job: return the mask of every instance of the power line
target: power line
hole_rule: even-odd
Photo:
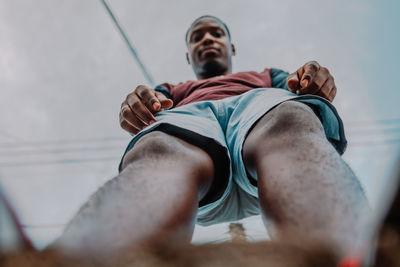
[[[357,141],[349,143],[350,148],[351,147],[356,146],[374,146],[387,145],[400,144],[400,139],[389,139],[387,140],[369,141]]]
[[[64,227],[68,224],[62,223],[57,223],[53,224],[20,224],[21,227],[26,228],[59,228]]]
[[[31,146],[35,147],[49,145],[61,145],[70,144],[85,143],[100,142],[125,141],[129,140],[129,137],[124,137],[108,136],[110,137],[91,138],[87,138],[67,139],[52,140],[34,141],[27,141],[15,143],[0,143],[0,147],[3,148],[12,147],[10,148],[22,147]]]
[[[129,137],[109,136],[104,137],[94,138],[61,139],[57,140],[28,141],[7,143],[0,143],[0,148],[2,148],[1,154],[8,156],[14,155],[14,156],[19,154],[23,156],[27,154],[29,155],[42,154],[47,153],[58,154],[77,151],[113,150],[121,149],[120,146],[116,147],[112,146],[92,147],[80,147],[76,148],[72,147],[62,147],[68,145],[77,145],[81,143],[86,145],[92,143],[106,143],[124,141],[128,142],[130,138]],[[398,142],[397,139],[388,139],[382,135],[388,134],[395,135],[400,134],[400,127],[396,126],[392,128],[378,128],[382,125],[374,124],[372,128],[356,127],[347,127],[346,134],[355,137],[370,137],[376,135],[376,137],[383,136],[378,142],[374,141],[353,142],[350,144],[359,146],[360,144],[367,145],[394,143]],[[40,150],[33,150],[13,151],[14,149],[25,148],[29,148],[27,147],[38,148]],[[383,121],[392,123],[400,120],[396,119],[391,119],[387,120],[381,120]],[[9,151],[4,151],[4,148],[9,148]],[[362,121],[359,123],[366,123],[369,121]],[[45,146],[51,146],[47,148],[42,148]]]
[[[25,156],[29,155],[48,154],[59,154],[72,152],[89,151],[100,151],[119,150],[123,149],[126,147],[108,146],[102,146],[98,147],[75,147],[71,148],[55,149],[45,149],[35,150],[13,151],[0,151],[0,157],[4,155],[5,156],[9,157],[10,156]]]
[[[107,137],[91,138],[64,139],[52,140],[29,141],[6,143],[0,143],[0,148],[5,148],[10,147],[8,148],[28,147],[26,146],[36,147],[48,145],[63,145],[68,144],[89,143],[102,142],[125,141],[130,141],[130,136],[125,137],[113,136],[105,136]],[[382,133],[379,131],[386,132],[400,132],[400,127],[390,128],[384,128],[366,129],[355,127],[345,127],[347,133]]]
[[[400,128],[398,127],[394,128],[364,128],[350,129],[345,131],[347,135],[348,133],[351,134],[363,135],[374,134],[383,134],[392,133],[396,133],[400,134]]]
[[[55,165],[64,164],[77,164],[89,162],[104,161],[109,161],[120,160],[122,156],[121,154],[121,157],[115,157],[117,156],[111,157],[87,158],[80,159],[78,158],[68,158],[56,160],[48,160],[32,161],[28,161],[22,162],[24,161],[10,162],[0,163],[0,167],[18,167],[22,166],[43,165],[52,165],[57,164]]]
[[[121,159],[122,154],[121,157],[111,157],[89,158],[67,158],[55,160],[51,160],[29,161],[20,161],[8,162],[0,163],[0,167],[15,167],[22,166],[43,165],[66,164],[77,164],[89,162],[102,161],[112,161]],[[354,147],[363,147],[361,146],[368,147],[374,146],[391,145],[395,145],[400,144],[400,138],[395,139],[384,140],[372,141],[361,141],[357,142],[357,141],[349,143],[349,146]]]
[[[91,137],[87,138],[65,139],[51,140],[29,141],[9,142],[4,143],[0,143],[0,148],[6,148],[8,147],[13,148],[30,146],[35,147],[49,145],[62,145],[69,144],[101,142],[126,141],[130,139],[129,135],[126,137],[116,136],[108,136],[104,137],[100,137],[96,138]],[[381,125],[384,124],[391,124],[400,123],[400,119],[394,118],[396,119],[369,120],[371,121],[359,121],[347,122],[345,126],[345,132],[350,134],[357,133],[382,133],[379,131],[388,132],[400,132],[400,125],[396,125],[392,128],[381,128],[384,127],[390,127],[390,125]],[[370,126],[373,127],[369,129],[365,129],[366,126]]]
[[[45,154],[59,155],[60,154],[73,152],[100,151],[110,151],[121,150],[125,148],[125,146],[98,146],[94,147],[90,146],[81,147],[61,147],[67,144],[71,144],[74,145],[80,143],[85,143],[96,142],[100,141],[105,143],[116,140],[122,140],[122,138],[102,138],[100,139],[92,139],[70,140],[64,140],[43,142],[16,144],[18,145],[13,146],[10,144],[2,147],[9,147],[8,151],[2,150],[0,152],[0,156],[27,156]],[[361,144],[370,145],[381,144],[394,143],[398,142],[398,139],[388,139],[383,136],[382,140],[371,140],[359,142],[359,141],[352,142],[351,145],[357,145]],[[374,134],[386,134],[375,129],[371,129],[369,130],[363,130],[355,132],[350,132],[350,136],[351,135],[365,137],[370,137]],[[42,146],[48,144],[52,145],[56,145],[62,146],[60,147],[50,148],[39,148]],[[29,145],[34,148],[38,148],[40,149],[26,150],[16,150],[14,149],[24,148]],[[395,129],[389,129],[396,133],[400,134],[400,127]],[[349,132],[345,133],[349,134]]]
[[[123,38],[130,51],[134,58],[137,62],[140,68],[145,76],[147,80],[150,84],[152,86],[154,86],[154,82],[148,71],[146,69],[144,65],[140,59],[138,54],[133,46],[130,41],[128,37],[125,33],[117,19],[117,18],[112,11],[109,5],[105,0],[100,0],[106,10]]]
[[[393,118],[389,119],[381,119],[373,120],[355,121],[348,121],[347,120],[346,125],[357,126],[366,126],[370,125],[387,124],[391,124],[400,123],[400,118]]]

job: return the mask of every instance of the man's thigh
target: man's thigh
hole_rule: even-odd
[[[120,164],[120,171],[122,170],[124,159],[128,157],[131,150],[140,145],[140,140],[144,140],[150,133],[156,132],[160,132],[179,139],[187,143],[192,146],[196,146],[206,152],[211,158],[214,164],[214,176],[212,184],[206,195],[199,201],[198,222],[205,224],[211,224],[217,221],[219,216],[216,211],[222,202],[223,198],[230,194],[231,188],[230,184],[231,180],[230,157],[226,146],[224,133],[219,123],[216,118],[213,110],[212,101],[208,102],[200,102],[187,105],[161,112],[156,115],[157,122],[147,127],[133,137],[126,150]]]
[[[273,147],[280,147],[284,145],[289,141],[300,141],[305,138],[312,138],[316,137],[324,139],[325,137],[325,133],[321,121],[312,109],[312,108],[305,104],[297,101],[286,101],[279,104],[259,119],[248,132],[243,145],[243,160],[246,168],[249,173],[254,173],[255,164],[257,157],[260,153],[264,154],[265,150],[269,150]]]
[[[297,109],[301,116],[307,117],[306,122],[322,128],[322,132],[341,155],[344,151],[347,143],[344,133],[343,124],[335,108],[327,101],[321,97],[310,95],[298,96],[288,91],[274,88],[266,89],[259,88],[242,95],[238,100],[235,107],[235,111],[231,115],[230,124],[235,126],[228,129],[226,138],[228,147],[229,147],[233,165],[233,173],[235,181],[243,190],[254,197],[258,197],[257,180],[257,174],[248,170],[244,164],[243,155],[243,149],[246,138],[258,123],[263,122],[268,122],[273,115],[274,110],[279,110],[279,106],[286,107],[280,111],[285,111],[287,114]],[[295,101],[293,105],[284,102],[292,102]]]

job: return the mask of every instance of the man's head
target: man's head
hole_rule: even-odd
[[[219,19],[213,16],[207,15],[198,18],[193,22],[187,31],[185,40],[188,48],[187,59],[191,65],[198,79],[203,79],[231,73],[232,67],[231,56],[235,54],[235,48],[231,42],[230,32],[227,26]]]

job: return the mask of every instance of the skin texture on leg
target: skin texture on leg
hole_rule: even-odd
[[[102,188],[97,191],[73,219],[60,239],[56,242],[55,247],[60,248],[65,251],[89,253],[96,258],[110,255],[122,249],[136,245],[153,246],[164,245],[165,242],[189,242],[193,231],[198,202],[207,191],[213,179],[214,170],[213,161],[206,152],[184,141],[161,132],[152,132],[141,138],[132,150],[126,154],[123,164],[123,171],[115,178],[105,184]]]
[[[258,176],[259,199],[263,214],[273,223],[267,226],[269,232],[277,238],[288,238],[287,234],[294,233],[300,236],[323,243],[332,248],[339,257],[345,256],[357,252],[362,233],[362,221],[368,206],[364,193],[357,178],[326,138],[323,128],[318,118],[308,106],[294,101],[289,101],[283,103],[265,115],[250,132],[244,144],[243,153],[246,166],[249,170],[255,170]]]

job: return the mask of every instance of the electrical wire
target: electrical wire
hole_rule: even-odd
[[[98,155],[86,158],[82,158],[82,154],[79,154],[79,152],[94,152],[101,151],[105,152],[118,151],[118,150],[122,151],[124,147],[119,144],[115,146],[109,146],[83,147],[62,147],[49,149],[29,150],[20,151],[16,150],[1,151],[0,156],[9,159],[8,157],[14,156],[14,159],[19,156],[23,157],[41,155],[48,155],[52,157],[51,159],[37,160],[15,160],[3,162],[0,162],[0,167],[16,167],[21,166],[65,164],[75,164],[88,162],[103,161],[119,160],[121,156],[98,157]],[[369,131],[359,132],[353,136],[366,137],[370,140],[363,140],[363,139],[350,142],[349,146],[354,148],[365,147],[372,147],[381,146],[396,145],[400,145],[400,138],[395,135],[390,138],[384,137],[379,140],[371,140],[372,136],[377,133],[378,129],[369,129]],[[111,137],[105,137],[103,138],[87,138],[71,140],[46,141],[33,143],[25,143],[25,145],[29,144],[35,147],[40,147],[48,144],[57,146],[58,145],[72,144],[92,142],[100,142],[104,143],[122,140],[127,138]],[[77,155],[68,157],[63,154],[73,152],[78,152]],[[400,128],[391,128],[390,131],[400,134]],[[18,144],[19,146],[13,148],[20,148],[24,144]],[[54,156],[60,156],[60,159],[54,159]]]
[[[364,126],[380,124],[392,124],[399,123],[400,125],[400,118],[392,118],[388,119],[383,119],[373,120],[355,121],[350,121],[346,122],[346,125],[353,126]]]
[[[0,143],[0,148],[6,148],[31,147],[37,147],[49,145],[60,145],[71,144],[84,143],[103,142],[124,141],[129,140],[129,137],[125,137],[107,136],[109,137],[89,138],[65,139],[53,140],[29,141],[18,142],[6,143]]]
[[[56,155],[60,154],[74,152],[100,151],[106,151],[121,150],[126,148],[123,146],[103,146],[89,147],[85,146],[87,147],[75,147],[48,149],[33,150],[13,151],[3,151],[5,150],[0,151],[0,157],[3,156],[9,157],[14,156],[26,156],[31,155],[52,154]]]
[[[8,148],[31,147],[37,147],[49,145],[49,146],[54,145],[62,145],[71,144],[86,143],[103,142],[126,141],[130,139],[129,137],[105,136],[107,137],[89,138],[66,139],[52,140],[30,141],[0,143],[0,148]],[[371,129],[366,129],[362,127],[361,128],[357,127],[346,127],[346,134],[352,134],[356,135],[365,136],[373,134],[398,133],[400,136],[400,127],[398,126],[394,128],[378,128],[381,127],[377,124],[374,125],[379,127]]]
[[[111,161],[121,160],[122,155],[118,157],[117,156],[88,158],[66,158],[54,160],[50,160],[28,161],[19,161],[0,163],[0,167],[2,168],[7,167],[17,167],[26,166],[39,165],[70,164],[77,164],[89,162]]]
[[[129,50],[134,58],[135,59],[150,85],[154,87],[154,82],[150,74],[145,67],[143,63],[140,59],[138,54],[133,46],[124,30],[122,28],[116,16],[111,9],[109,4],[104,0],[100,0],[102,4],[104,7],[120,33],[129,49]]]

